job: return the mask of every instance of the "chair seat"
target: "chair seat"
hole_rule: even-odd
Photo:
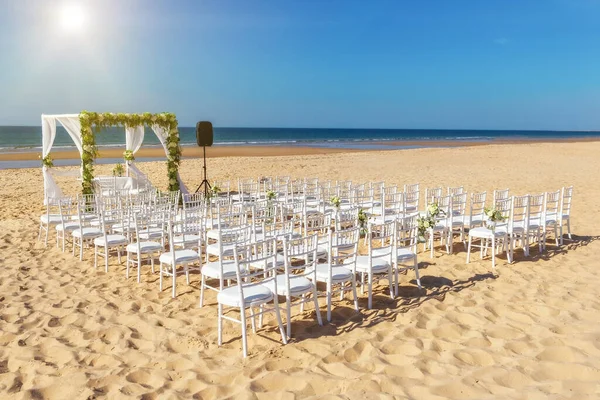
[[[381,259],[373,258],[372,261],[371,271],[374,273],[380,273],[387,272],[391,265],[386,261]],[[369,256],[358,256],[356,260],[356,268],[357,272],[369,272]]]
[[[175,235],[173,238],[173,244],[176,246],[180,246],[188,244],[199,244],[201,239],[201,235],[190,234],[186,234],[184,235]]]
[[[209,262],[203,265],[201,271],[202,275],[215,279],[221,279],[221,274],[224,279],[235,279],[237,274],[237,269],[235,263],[232,261],[227,261],[222,263],[222,274],[221,273],[221,268],[219,262]],[[245,269],[240,272],[244,273]]]
[[[373,249],[372,250],[372,254],[374,258],[381,257],[389,257],[391,253],[392,255],[393,253],[393,249],[389,246],[386,247]]]
[[[211,255],[220,256],[233,256],[234,244],[226,244],[222,246],[222,254],[220,254],[219,245],[219,243],[214,243],[206,246],[206,250],[207,254]]]
[[[98,237],[94,239],[94,244],[98,246],[114,246],[127,245],[129,241],[125,236],[117,234],[110,234],[106,235],[106,239],[104,236]]]
[[[72,232],[72,236],[79,238],[82,237],[86,239],[92,238],[96,238],[102,236],[103,236],[104,233],[99,229],[94,227],[85,227],[81,229],[80,228],[74,229]]]
[[[390,222],[395,220],[398,219],[398,215],[389,213],[386,212],[386,213],[385,217],[381,215],[377,215],[370,218],[370,221],[375,224],[382,224]]]
[[[303,276],[298,276],[290,275],[290,295],[296,297],[308,292],[312,290],[313,284],[310,280]],[[286,278],[284,274],[280,274],[276,276],[277,284],[277,294],[281,296],[286,296],[288,293],[286,285]],[[274,281],[271,280],[264,285],[274,292]]]
[[[47,214],[43,214],[40,218],[40,221],[45,224],[53,225],[58,224],[62,222],[62,219],[60,215]]]
[[[244,303],[246,308],[267,303],[273,299],[273,293],[267,286],[258,284],[259,285],[243,286]],[[224,289],[217,294],[217,299],[218,303],[233,307],[242,307],[238,284]]]
[[[285,259],[283,255],[278,253],[275,257],[276,259],[276,267],[279,268],[283,268],[285,264]],[[256,262],[254,263],[250,263],[250,266],[255,269],[265,269],[265,263],[263,262]],[[269,261],[266,263],[268,268],[272,268],[272,261]]]
[[[71,232],[72,231],[79,228],[79,223],[77,222],[71,222],[61,223],[59,222],[56,226],[56,230],[59,231]]]
[[[208,239],[219,240],[222,235],[226,235],[228,231],[229,230],[231,230],[225,226],[221,225],[221,229],[210,229],[207,233],[207,237]]]
[[[463,215],[456,215],[451,218],[452,219],[447,219],[437,222],[441,226],[449,226],[450,224],[453,226],[460,226],[465,225],[465,221],[466,217]]]
[[[157,227],[153,227],[151,228],[145,229],[139,232],[139,238],[143,240],[153,239],[160,238],[162,237],[164,233],[163,229]]]
[[[135,224],[134,222],[126,223],[120,223],[116,224],[116,220],[105,219],[105,224],[108,225],[112,225],[112,230],[117,232],[134,231],[135,229]]]
[[[140,253],[150,253],[160,251],[162,250],[162,246],[160,243],[152,241],[141,241],[139,243],[140,249]],[[127,252],[137,253],[138,250],[137,243],[128,244],[126,248]]]
[[[332,265],[331,279],[332,283],[336,283],[348,281],[352,280],[352,271],[347,267],[343,265]],[[328,264],[318,264],[316,267],[316,278],[318,282],[329,282],[329,268]],[[312,267],[306,270],[312,273],[313,271]]]
[[[494,232],[486,227],[482,227],[474,228],[469,231],[469,236],[479,238],[492,238],[493,236],[498,237],[504,237],[507,233],[507,227],[504,225],[496,228],[495,232]]]
[[[398,248],[396,252],[396,257],[397,261],[402,261],[412,259],[417,256],[416,255],[410,248]]]
[[[171,264],[185,264],[201,260],[197,252],[189,249],[182,249],[174,251],[175,255],[175,263],[173,260],[171,252],[167,252],[160,255],[159,260],[162,263]]]

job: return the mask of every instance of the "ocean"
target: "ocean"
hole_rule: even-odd
[[[555,139],[600,138],[600,131],[534,131],[504,130],[441,130],[419,129],[324,129],[302,128],[232,128],[214,127],[214,144],[222,146],[233,145],[303,146],[331,148],[331,147],[365,149],[410,148],[415,146],[404,146],[396,142],[420,142],[419,147],[427,147],[427,142],[443,141],[447,140],[469,142],[492,142],[498,140],[534,140]],[[41,151],[41,126],[0,126],[0,152],[29,151]],[[96,136],[98,146],[119,147],[125,144],[124,132],[122,128],[105,129]],[[57,123],[57,132],[53,150],[74,148],[74,144],[62,126]],[[195,145],[195,127],[179,127],[182,146]],[[159,141],[151,130],[147,129],[143,146],[160,146]],[[395,142],[387,146],[385,142]]]

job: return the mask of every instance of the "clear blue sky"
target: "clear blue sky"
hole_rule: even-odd
[[[98,0],[80,1],[86,22],[82,30],[64,30],[60,14],[69,1],[49,0],[0,0],[0,124],[38,125],[41,113],[77,113],[83,109],[120,112],[175,111],[182,126],[191,126],[198,120],[211,120],[217,126],[274,127],[529,129],[600,129],[600,0],[499,0],[495,1],[307,0]]]

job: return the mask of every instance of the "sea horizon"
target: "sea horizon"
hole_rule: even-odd
[[[250,145],[273,146],[303,146],[327,148],[340,146],[361,149],[373,149],[369,142],[422,142],[426,148],[428,142],[450,141],[469,142],[491,142],[501,140],[541,140],[545,139],[558,140],[580,139],[600,137],[600,131],[590,130],[502,130],[480,129],[412,129],[372,128],[329,128],[225,127],[214,127],[214,145],[231,146]],[[41,126],[5,125],[0,127],[0,152],[27,152],[41,150]],[[123,128],[116,127],[103,130],[97,137],[98,147],[118,147],[126,143]],[[75,146],[63,127],[57,124],[57,133],[53,149],[71,149]],[[182,146],[196,145],[195,128],[180,126],[179,129]],[[146,129],[143,146],[160,146],[160,142],[150,129]]]

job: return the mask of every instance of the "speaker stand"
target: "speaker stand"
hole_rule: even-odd
[[[206,146],[203,146],[203,179],[201,183],[196,190],[195,193],[199,192],[201,188],[204,188],[204,194],[206,199],[208,199],[210,195],[211,187],[211,186],[207,179],[206,162]]]

